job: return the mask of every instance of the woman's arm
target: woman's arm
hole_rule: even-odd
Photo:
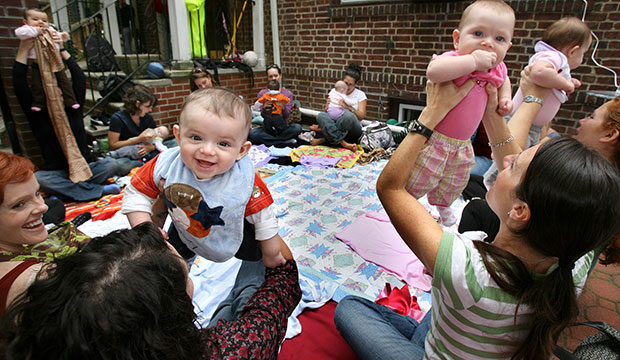
[[[429,272],[433,272],[442,234],[442,229],[423,206],[405,190],[406,183],[413,168],[415,161],[426,141],[425,137],[416,133],[409,133],[400,145],[378,178],[376,189],[382,204],[399,234],[424,265]],[[457,105],[473,87],[474,82],[470,80],[460,87],[456,87],[451,81],[438,84],[428,82],[426,87],[427,95],[427,105],[421,114],[418,121],[432,130],[439,123],[452,108]]]
[[[364,119],[366,114],[367,103],[367,99],[358,102],[358,108],[356,109],[351,108],[353,107],[349,107],[349,110],[353,112],[360,121]]]
[[[61,53],[66,65],[69,70],[71,75],[72,83],[74,94],[78,103],[82,106],[85,102],[86,86],[86,79],[85,75],[83,71],[68,51],[64,50]]]
[[[21,108],[25,114],[28,114],[32,105],[32,94],[27,82],[27,72],[28,68],[27,64],[28,58],[27,60],[28,53],[34,44],[33,39],[20,41],[13,67],[13,72],[12,76],[13,80],[13,89]]]
[[[121,147],[131,145],[135,145],[143,143],[149,140],[149,138],[147,135],[148,129],[145,129],[140,135],[124,140],[119,140],[120,136],[120,132],[108,131],[108,143],[111,150],[115,150]],[[153,145],[151,151],[155,148]]]

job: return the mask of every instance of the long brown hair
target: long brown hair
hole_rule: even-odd
[[[518,303],[515,312],[515,320],[520,306],[524,304],[531,307],[533,314],[528,333],[512,358],[517,359],[549,358],[557,338],[564,328],[573,321],[578,313],[576,292],[572,271],[575,262],[591,250],[605,246],[620,233],[620,177],[618,171],[601,155],[572,138],[556,138],[542,145],[530,163],[521,182],[515,190],[516,198],[528,204],[531,215],[527,224],[520,228],[510,230],[528,245],[546,257],[558,257],[558,266],[544,276],[535,278],[524,264],[515,256],[492,245],[481,242],[475,242],[490,275],[500,288],[517,299]]]

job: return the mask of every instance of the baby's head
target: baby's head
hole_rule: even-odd
[[[42,10],[38,8],[28,8],[24,10],[24,14],[23,24],[35,27],[48,28],[49,24],[47,14]]]
[[[552,46],[563,53],[567,58],[570,69],[574,69],[581,65],[585,53],[589,48],[592,42],[591,29],[582,21],[575,17],[565,17],[553,23],[545,32],[542,41]]]
[[[482,50],[496,53],[496,61],[492,64],[495,66],[504,60],[507,51],[511,46],[511,41],[513,34],[515,23],[515,14],[513,9],[502,0],[477,0],[466,8],[462,15],[458,28],[453,31],[454,46],[460,55],[470,54],[476,50]]]
[[[274,91],[279,92],[280,86],[279,82],[276,80],[269,80],[267,84],[267,87],[270,91],[270,93]]]
[[[348,89],[348,85],[342,80],[340,80],[336,82],[334,87],[337,92],[344,94],[346,94]]]
[[[155,129],[155,136],[160,138],[165,139],[169,137],[169,131],[167,127],[165,126],[160,126],[156,128]]]
[[[180,147],[181,158],[186,166],[191,169],[195,176],[199,179],[208,179],[226,172],[249,151],[251,144],[247,139],[251,124],[251,111],[249,107],[238,95],[231,91],[223,88],[206,88],[195,91],[188,96],[182,107],[178,125],[174,125],[173,132]]]

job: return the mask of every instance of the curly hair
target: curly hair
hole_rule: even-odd
[[[620,177],[618,171],[601,155],[572,138],[556,138],[544,143],[533,158],[515,191],[516,197],[527,204],[531,214],[530,219],[524,227],[511,230],[544,256],[557,257],[560,265],[543,277],[534,278],[520,259],[510,253],[491,245],[479,241],[475,243],[491,276],[499,287],[516,298],[519,304],[529,305],[534,311],[528,333],[512,359],[548,358],[561,331],[572,322],[578,313],[577,301],[571,265],[589,251],[605,246],[620,233]]]
[[[43,270],[43,275],[38,278],[19,299],[8,308],[1,322],[3,336],[0,353],[8,359],[193,359],[199,358],[202,335],[194,323],[196,317],[190,297],[186,292],[187,277],[181,258],[170,252],[157,227],[151,223],[145,223],[133,229],[116,231],[106,236],[92,239],[81,252],[58,260]]]
[[[134,115],[140,112],[139,108],[136,104],[137,101],[141,104],[148,103],[153,107],[156,106],[158,101],[154,94],[147,87],[138,84],[129,89],[123,98],[124,106],[125,110],[131,115]]]

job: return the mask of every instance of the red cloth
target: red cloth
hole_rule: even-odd
[[[282,345],[281,350],[278,356],[278,360],[314,360],[318,359],[325,360],[333,359],[336,360],[349,359],[353,360],[358,358],[348,344],[342,337],[336,328],[334,321],[334,314],[337,303],[334,301],[329,301],[323,306],[317,309],[305,309],[298,318],[302,327],[302,333],[293,338],[285,340]]]

